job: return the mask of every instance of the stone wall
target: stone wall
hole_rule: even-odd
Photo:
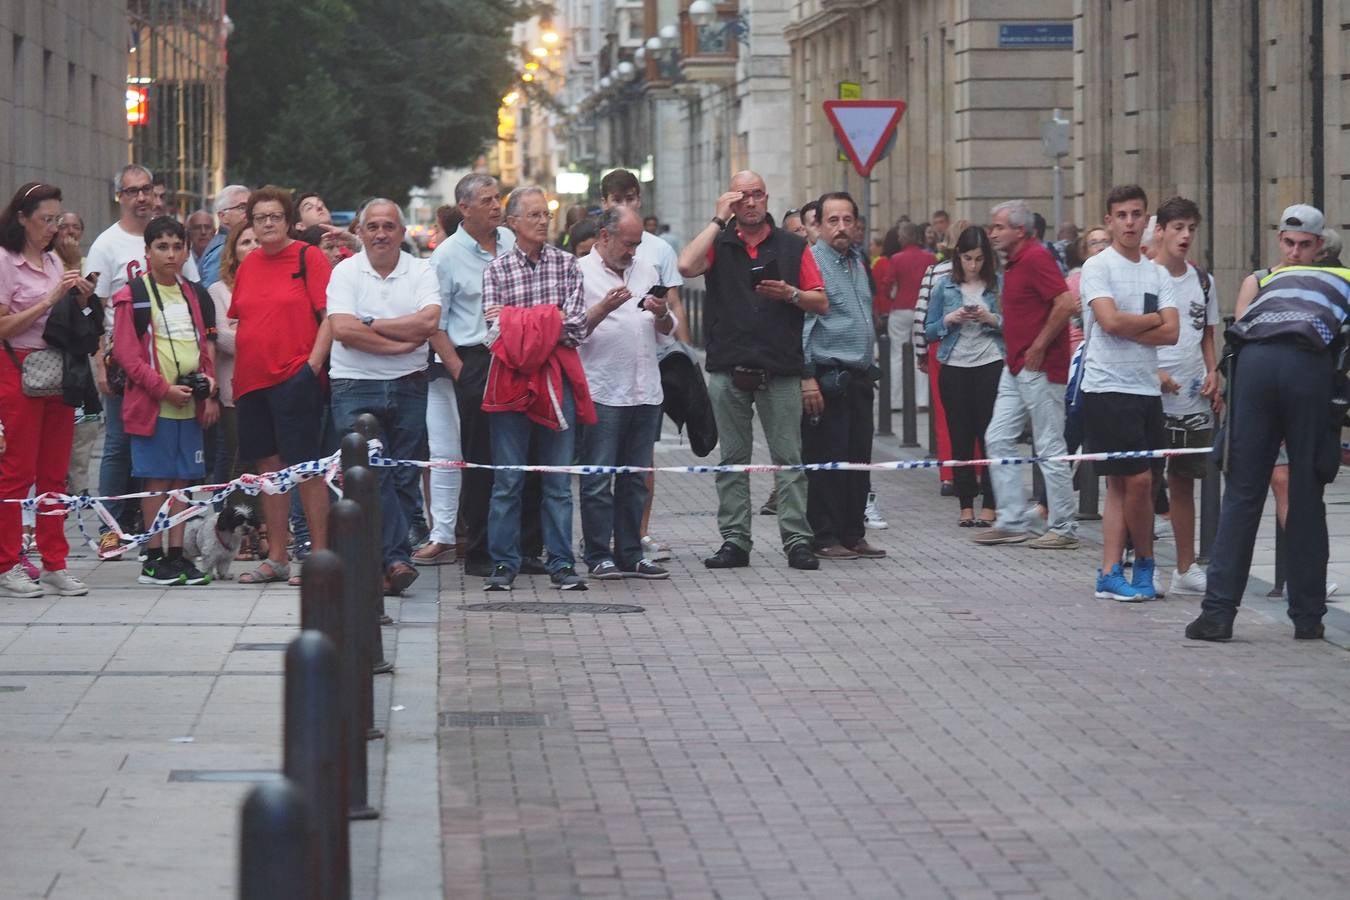
[[[126,68],[126,8],[124,0],[5,0],[0,3],[0,123],[0,203],[7,202],[15,188],[30,180],[46,180],[62,188],[65,208],[81,213],[86,223],[86,244],[115,218],[112,179],[128,158],[124,104]]]

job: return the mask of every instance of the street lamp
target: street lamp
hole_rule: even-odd
[[[638,73],[636,67],[633,62],[625,60],[620,62],[616,70],[619,79],[630,81],[636,78]]]
[[[704,28],[713,24],[717,18],[717,12],[713,3],[708,0],[693,0],[687,10],[690,18],[697,27]]]
[[[653,35],[645,42],[645,50],[654,54],[659,54],[663,47],[663,39],[658,35]]]
[[[664,45],[674,47],[679,38],[679,30],[677,25],[669,24],[659,29],[659,36]]]
[[[646,60],[646,55],[647,51],[645,46],[640,46],[634,51],[633,58],[633,63],[639,66],[644,64]]]

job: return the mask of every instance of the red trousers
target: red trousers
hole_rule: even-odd
[[[4,426],[6,449],[0,460],[0,499],[23,499],[35,484],[38,492],[65,493],[74,429],[74,410],[63,402],[61,397],[31,398],[22,393],[21,374],[7,353],[0,351],[0,421]],[[63,516],[38,515],[36,536],[44,568],[48,571],[65,570],[69,550]],[[6,572],[18,563],[22,537],[21,509],[17,503],[0,503],[0,572]],[[27,351],[15,350],[21,362]],[[46,505],[44,511],[60,508]]]
[[[937,447],[936,452],[939,459],[952,459],[952,446],[947,424],[945,409],[942,403],[939,387],[939,373],[941,366],[937,358],[938,342],[932,342],[927,347],[927,372],[930,383],[929,395],[930,411],[933,421]],[[940,481],[949,483],[954,479],[951,467],[939,467]]]

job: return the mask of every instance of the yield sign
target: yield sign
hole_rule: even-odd
[[[825,113],[832,125],[837,138],[861,176],[867,177],[884,154],[887,146],[906,107],[905,102],[898,100],[828,100],[823,103]]]

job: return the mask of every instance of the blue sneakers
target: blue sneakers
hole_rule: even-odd
[[[1156,566],[1156,559],[1137,557],[1134,562],[1132,577],[1130,584],[1137,594],[1139,600],[1150,600],[1157,599],[1161,595],[1156,589],[1154,577]]]
[[[1097,572],[1096,590],[1094,596],[1099,599],[1111,599],[1124,602],[1139,602],[1147,598],[1141,595],[1124,576],[1122,564],[1117,563],[1112,568],[1110,572],[1104,576],[1100,568]],[[1152,570],[1150,565],[1150,574]]]

